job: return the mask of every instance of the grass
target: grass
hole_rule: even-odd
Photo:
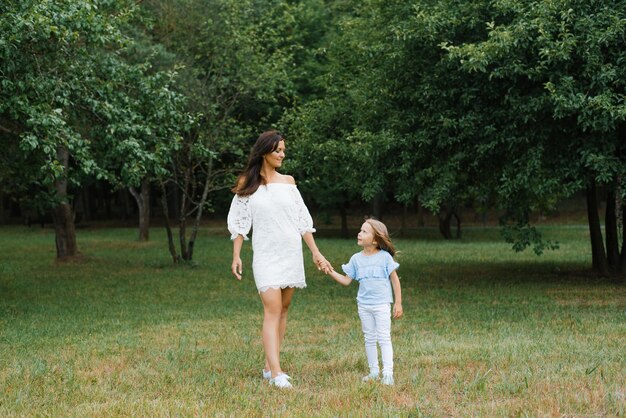
[[[596,278],[585,272],[590,263],[586,227],[548,227],[543,232],[561,243],[561,249],[538,258],[531,253],[515,254],[500,239],[497,229],[467,228],[462,242],[432,239],[396,240],[400,255],[405,317],[392,325],[396,372],[394,388],[360,383],[360,377],[367,372],[361,332],[354,299],[358,287],[341,287],[314,270],[307,255],[308,288],[295,294],[283,356],[283,366],[293,377],[294,391],[279,391],[260,379],[263,356],[260,340],[261,306],[251,275],[249,243],[245,248],[245,281],[237,282],[229,274],[231,248],[226,233],[218,227],[202,230],[193,265],[177,267],[171,265],[162,231],[153,230],[151,243],[137,243],[135,229],[80,229],[79,246],[85,257],[78,262],[55,264],[53,231],[8,226],[0,230],[0,416],[394,416],[626,416],[626,294],[624,286]],[[353,241],[324,238],[317,243],[336,267],[358,249]]]

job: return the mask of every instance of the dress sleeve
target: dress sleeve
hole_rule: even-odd
[[[231,240],[235,239],[238,235],[243,235],[244,240],[248,240],[247,234],[249,233],[252,225],[252,218],[250,204],[250,197],[248,196],[243,197],[235,195],[232,201],[227,219],[228,229],[231,234]]]
[[[316,230],[313,226],[313,221],[311,216],[297,187],[293,187],[293,191],[295,203],[295,207],[294,220],[298,230],[301,235],[307,232],[315,232]]]

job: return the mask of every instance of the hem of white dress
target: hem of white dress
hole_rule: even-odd
[[[306,283],[294,283],[296,284],[290,283],[292,284],[272,285],[259,287],[257,292],[262,293],[270,289],[277,289],[294,288],[298,288],[302,289],[307,287]]]
[[[238,233],[231,233],[231,238],[229,239],[233,240],[237,238],[240,234],[244,239],[245,241],[249,239],[247,235],[248,234]]]

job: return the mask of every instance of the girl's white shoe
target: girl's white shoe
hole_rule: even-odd
[[[263,379],[269,380],[270,378],[271,380],[271,370],[266,371],[266,370],[263,369]]]
[[[365,376],[362,378],[362,382],[366,382],[375,381],[379,379],[379,377],[378,373],[372,373],[371,371],[371,373],[366,376]]]
[[[383,374],[383,377],[381,381],[382,384],[392,386],[394,385],[394,381],[393,374]]]
[[[281,388],[292,388],[292,386],[290,382],[289,381],[290,377],[287,374],[283,373],[276,377],[269,380],[270,385],[272,385]]]

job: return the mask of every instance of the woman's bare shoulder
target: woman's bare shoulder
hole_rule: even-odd
[[[279,176],[275,178],[275,182],[279,183],[283,183],[295,185],[296,183],[294,177],[290,175],[279,174]]]
[[[241,190],[245,185],[245,177],[243,176],[239,176],[236,181],[236,188],[237,190]]]

